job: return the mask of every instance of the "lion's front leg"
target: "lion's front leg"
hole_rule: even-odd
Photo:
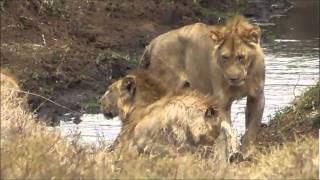
[[[264,93],[263,92],[256,96],[255,97],[249,96],[247,97],[246,114],[245,112],[246,117],[246,121],[245,124],[246,130],[243,141],[242,145],[242,149],[245,154],[247,154],[250,149],[250,147],[254,142],[255,140],[260,127],[264,109],[265,101]]]

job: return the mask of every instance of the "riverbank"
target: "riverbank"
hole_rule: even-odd
[[[266,21],[276,14],[281,14],[292,5],[285,0],[279,1],[266,1],[258,3],[234,0],[230,1],[219,0],[214,2],[205,0],[198,3],[191,1],[157,1],[135,0],[131,1],[121,0],[114,2],[93,0],[87,1],[73,1],[55,0],[51,1],[35,0],[0,0],[1,16],[1,67],[8,70],[18,77],[19,83],[23,90],[41,95],[69,108],[68,109],[55,105],[40,97],[30,96],[27,102],[38,115],[37,119],[43,120],[52,126],[59,123],[58,116],[68,112],[72,109],[77,116],[82,113],[95,113],[100,110],[97,101],[111,81],[124,75],[127,70],[136,67],[138,59],[146,44],[152,39],[158,35],[177,27],[196,22],[217,23],[236,13],[240,13],[249,17]]]
[[[298,97],[289,105],[275,113],[274,117],[270,121],[267,125],[263,125],[261,128],[258,139],[259,148],[263,149],[268,148],[275,145],[280,145],[288,141],[294,141],[296,137],[307,135],[309,135],[317,139],[319,135],[320,123],[320,85],[319,81],[316,85],[310,88],[306,91],[299,97]]]
[[[77,135],[70,141],[61,136],[59,132],[53,129],[48,131],[44,123],[36,123],[34,114],[26,110],[26,97],[16,92],[17,88],[13,87],[1,78],[1,179],[23,179],[30,178],[34,179],[89,178],[177,178],[252,178],[257,179],[272,178],[281,179],[285,178],[306,179],[318,179],[319,156],[318,151],[319,143],[317,134],[319,122],[319,111],[320,107],[319,100],[319,84],[305,93],[289,107],[274,118],[269,125],[263,128],[263,135],[267,140],[269,136],[271,141],[259,141],[260,148],[258,148],[251,161],[247,161],[236,164],[223,166],[216,163],[210,156],[202,159],[200,154],[179,154],[175,156],[161,157],[154,157],[126,152],[119,153],[109,152],[102,142],[99,147],[94,148],[83,144],[79,144]],[[271,133],[281,133],[282,141],[277,141]],[[296,131],[302,126],[306,131]]]

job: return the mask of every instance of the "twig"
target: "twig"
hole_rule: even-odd
[[[295,91],[298,84],[300,80],[300,74],[297,75],[299,75],[298,78],[298,79],[293,89],[294,100],[296,100],[297,97],[296,96]]]
[[[34,109],[33,113],[37,112],[38,109],[44,105],[47,101],[47,100],[43,102],[38,106],[38,107]]]
[[[76,111],[69,108],[65,106],[53,101],[53,100],[47,98],[41,95],[29,92],[26,91],[13,89],[14,91],[26,94],[31,95],[42,98],[42,99],[46,99],[45,100],[50,102],[56,105],[57,106],[61,107],[75,113],[82,113],[77,111]]]
[[[46,44],[46,40],[44,34],[42,34],[42,38],[44,46],[48,45]]]

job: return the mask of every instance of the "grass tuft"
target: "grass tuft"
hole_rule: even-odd
[[[317,84],[306,91],[296,100],[290,105],[275,113],[274,117],[270,120],[270,125],[278,128],[279,132],[290,130],[299,125],[304,123],[308,125],[308,127],[319,127],[320,121],[319,117],[320,95],[320,82],[317,83]]]

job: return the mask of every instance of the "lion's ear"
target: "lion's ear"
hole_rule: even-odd
[[[121,85],[121,89],[125,90],[125,91],[129,92],[130,95],[133,95],[135,93],[136,87],[136,82],[135,78],[131,76],[128,76],[124,78]]]
[[[261,35],[261,30],[259,26],[256,26],[252,27],[252,28],[248,30],[247,35],[247,39],[249,43],[259,44],[260,43]]]
[[[215,29],[217,30],[211,30],[210,33],[210,38],[217,44],[219,44],[223,41],[224,37],[223,32],[219,29]]]

